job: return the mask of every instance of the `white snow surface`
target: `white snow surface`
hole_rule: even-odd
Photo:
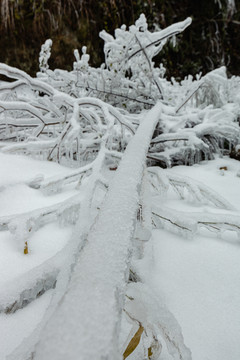
[[[146,267],[140,266],[140,271],[145,273],[143,279],[175,317],[181,327],[186,346],[192,351],[192,360],[240,360],[240,340],[240,242],[235,235],[227,231],[220,237],[207,231],[190,239],[164,230],[154,230],[151,244],[153,260],[148,259]],[[43,345],[39,351],[37,359],[69,359],[82,358],[89,347],[93,354],[100,341],[104,340],[100,347],[103,354],[112,341],[112,352],[117,351],[118,343],[112,338],[105,338],[115,327],[115,334],[119,334],[119,310],[122,304],[116,303],[116,294],[121,300],[124,292],[123,285],[129,264],[122,260],[128,257],[128,250],[124,241],[127,221],[132,221],[127,214],[134,209],[127,206],[123,210],[124,222],[112,214],[108,201],[105,206],[104,220],[99,228],[96,224],[93,234],[89,235],[88,242],[79,260],[66,297],[67,306],[62,305],[55,315],[54,327],[49,326],[39,345]],[[53,163],[35,160],[21,156],[0,154],[0,215],[10,215],[50,205],[74,195],[75,190],[70,190],[51,196],[43,196],[40,191],[28,188],[27,183],[41,173],[47,178],[71,173],[73,171]],[[30,255],[26,256],[20,251],[15,240],[9,232],[5,231],[0,232],[0,299],[4,299],[6,289],[20,277],[24,278],[29,271],[49,259],[66,246],[71,235],[71,227],[60,228],[56,222],[44,226],[33,234],[29,243]],[[167,197],[161,200],[168,208],[189,213],[224,213],[239,215],[240,209],[240,178],[237,174],[240,169],[240,162],[224,157],[189,167],[180,166],[165,170],[166,174],[186,176],[201,182],[214,190],[234,206],[235,211],[219,210],[209,205],[199,204],[191,198],[181,201],[174,191],[169,191]],[[40,323],[49,306],[54,290],[49,291],[23,309],[11,314],[0,314],[0,359],[3,360],[30,335]],[[65,331],[70,325],[79,332],[76,337],[80,343],[75,345]],[[116,227],[116,223],[120,228],[120,232],[116,232],[106,243],[102,237],[106,230]],[[64,343],[69,343],[75,355],[63,353]],[[90,342],[87,330],[91,327],[95,329],[94,342]],[[130,188],[135,182],[134,177],[126,180]],[[108,292],[103,294],[101,284],[103,280]],[[95,317],[99,313],[102,317],[98,327]],[[51,344],[46,346],[46,338],[52,336]],[[94,241],[98,244],[96,250],[92,254]],[[160,206],[159,197],[155,197],[155,204]],[[120,192],[121,182],[114,185]],[[137,194],[132,193],[131,198],[137,200]],[[115,202],[117,210],[119,204],[119,196]],[[118,262],[115,254],[116,248],[119,253]],[[75,284],[81,284],[81,288],[76,289]],[[114,292],[112,288],[118,288],[119,293]],[[92,308],[93,296],[96,308]],[[99,264],[104,264],[104,273]],[[166,359],[171,359],[171,355],[166,355]],[[219,170],[226,166],[228,170]],[[124,179],[125,169],[121,175]],[[60,353],[55,352],[58,347]],[[94,256],[90,263],[89,258]],[[67,307],[72,304],[72,309]],[[128,358],[134,358],[134,354]]]
[[[152,286],[161,296],[181,326],[185,343],[191,350],[193,360],[223,360],[227,359],[238,360],[240,356],[239,340],[240,336],[240,312],[239,308],[240,290],[240,269],[239,260],[240,248],[239,244],[231,244],[220,239],[200,236],[195,237],[194,240],[185,239],[174,234],[169,233],[163,230],[155,230],[153,239],[154,249],[154,273],[150,281]]]
[[[193,360],[240,360],[240,348],[239,344],[240,334],[240,240],[228,232],[223,233],[221,238],[207,231],[203,236],[195,235],[193,239],[186,238],[163,230],[153,230],[153,245],[154,265],[147,280],[181,325],[185,343],[191,350]],[[180,166],[167,170],[170,174],[186,175],[207,185],[227,199],[238,210],[234,213],[239,215],[240,205],[240,178],[236,176],[240,166],[239,162],[225,157],[190,167]],[[191,203],[186,200],[180,201],[172,192],[166,205],[179,211],[198,212],[227,213],[207,206]],[[227,170],[219,170],[222,166],[227,166]]]
[[[17,238],[8,231],[0,231],[0,309],[10,302],[14,302],[26,284],[34,282],[34,277],[38,278],[42,276],[41,265],[46,262],[47,268],[53,271],[56,264],[54,262],[47,265],[48,261],[66,246],[71,236],[72,230],[71,226],[60,227],[58,222],[53,222],[43,226],[31,235],[28,240],[29,251],[29,255],[24,255]],[[73,196],[79,192],[70,188],[60,194],[55,194],[52,196],[44,196],[40,190],[35,190],[28,187],[27,184],[40,175],[46,178],[50,178],[56,176],[71,174],[73,170],[57,164],[17,155],[11,155],[0,153],[0,217],[8,215],[12,216],[55,204],[65,200]],[[28,337],[40,322],[49,304],[52,294],[52,290],[49,291],[22,310],[19,310],[13,314],[0,313],[0,359],[5,360],[6,356],[12,352],[16,347],[20,345],[23,339]]]
[[[76,194],[77,190],[71,190],[49,196],[45,196],[38,190],[32,189],[26,184],[40,174],[45,177],[67,174],[72,173],[71,169],[65,168],[57,164],[31,159],[23,156],[15,155],[9,155],[0,153],[0,217],[8,215],[12,216],[55,204],[65,200]],[[71,234],[71,227],[60,228],[58,223],[52,223],[46,225],[30,236],[28,243],[31,256],[24,256],[23,252],[17,239],[8,231],[0,231],[0,251],[3,255],[0,262],[0,286],[13,280],[17,277],[22,275],[26,272],[39,265],[52,256],[58,251],[62,249],[69,239]]]
[[[15,279],[17,276],[24,276],[24,274],[42,263],[53,256],[62,248],[66,245],[71,235],[71,227],[62,228],[56,223],[46,225],[33,234],[29,242],[29,248],[30,256],[25,256],[19,247],[12,235],[6,231],[0,232],[0,253],[2,254],[0,264],[0,287],[4,289],[4,285]]]
[[[30,336],[36,327],[40,322],[50,302],[52,296],[53,290],[49,290],[49,291],[23,309],[19,310],[14,314],[9,315],[7,314],[0,314],[0,359],[5,360],[6,356],[22,342],[23,338]]]

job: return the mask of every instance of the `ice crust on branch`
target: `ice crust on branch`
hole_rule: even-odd
[[[51,55],[52,40],[51,39],[47,39],[43,45],[42,44],[41,50],[39,56],[39,67],[41,71],[42,72],[46,72],[49,67],[48,62],[49,59]]]
[[[159,194],[164,204],[158,205],[156,201],[153,197],[152,210],[152,222],[155,227],[165,228],[173,232],[178,233],[186,237],[192,237],[195,233],[200,232],[202,228],[206,228],[208,230],[217,234],[221,234],[226,231],[231,231],[236,233],[239,238],[240,236],[240,217],[232,213],[235,209],[229,202],[217,193],[202,183],[187,177],[188,176],[180,176],[172,173],[166,172],[162,169],[155,167],[149,167],[148,169],[149,179],[154,196]],[[189,199],[189,195],[195,204],[208,204],[211,206],[228,211],[224,214],[220,214],[211,212],[200,213],[196,212],[192,213],[182,212],[171,209],[165,205],[167,194],[170,188],[173,188],[182,199]]]
[[[222,234],[226,231],[231,231],[236,233],[240,240],[240,217],[236,215],[229,214],[199,213],[194,213],[182,212],[175,210],[169,208],[165,206],[160,207],[160,206],[155,205],[152,210],[153,220],[155,227],[165,228],[175,233],[178,233],[184,236],[188,237],[192,237],[195,233],[200,232],[203,227],[212,232],[216,233],[217,235]]]
[[[125,306],[125,310],[132,320],[141,324],[144,329],[143,342],[147,343],[146,348],[153,346],[153,343],[148,343],[149,339],[154,339],[155,346],[158,344],[159,349],[154,359],[161,359],[161,353],[162,343],[165,342],[169,353],[173,359],[180,360],[182,359],[187,360],[191,360],[192,358],[190,350],[185,345],[181,329],[177,321],[168,309],[164,305],[159,303],[159,301],[155,296],[151,289],[146,285],[141,283],[130,283],[127,288],[126,294],[127,298]]]
[[[183,199],[187,197],[187,195],[191,195],[192,199],[198,203],[203,204],[209,204],[221,209],[231,210],[235,210],[233,206],[225,199],[213,190],[201,182],[190,178],[186,176],[180,176],[176,174],[170,173],[166,173],[163,169],[156,167],[149,167],[148,172],[150,177],[150,181],[153,189],[157,194],[166,194],[170,186],[176,191],[179,196]]]

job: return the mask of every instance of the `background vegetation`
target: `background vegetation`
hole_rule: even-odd
[[[158,25],[162,28],[191,16],[193,20],[191,27],[178,37],[176,48],[170,43],[166,46],[156,62],[162,62],[168,69],[168,77],[173,76],[181,78],[189,74],[195,74],[200,71],[204,74],[210,70],[225,64],[231,74],[240,75],[240,43],[239,39],[240,21],[240,6],[234,9],[231,5],[235,1],[219,0],[154,0],[103,0],[99,1],[93,0],[0,0],[0,61],[24,70],[33,75],[38,71],[38,55],[42,44],[48,37],[53,40],[52,56],[50,62],[50,67],[72,69],[72,64],[74,60],[73,53],[74,48],[80,49],[85,44],[88,48],[88,52],[91,56],[91,64],[98,67],[103,61],[103,42],[98,35],[99,31],[103,29],[111,33],[117,27],[124,23],[130,26],[139,16],[143,11],[148,19],[150,29]]]

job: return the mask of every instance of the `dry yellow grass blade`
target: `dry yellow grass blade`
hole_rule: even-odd
[[[152,347],[149,347],[148,350],[148,359],[151,359],[152,354],[153,356]]]
[[[144,330],[144,329],[140,324],[139,328],[135,334],[130,341],[123,355],[123,358],[124,360],[135,350],[139,343],[141,338],[141,336]]]
[[[28,244],[26,240],[24,248],[24,254],[28,254]]]

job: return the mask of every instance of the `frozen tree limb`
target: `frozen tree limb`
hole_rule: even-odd
[[[57,343],[59,351],[55,352],[55,357],[59,359],[67,356],[75,359],[80,350],[83,359],[95,358],[100,359],[103,355],[107,358],[117,357],[117,346],[119,315],[123,299],[121,295],[125,284],[125,273],[127,269],[130,241],[134,228],[134,221],[138,205],[138,191],[142,176],[146,153],[155,125],[159,118],[160,107],[159,103],[148,115],[141,124],[126,152],[118,169],[117,175],[114,182],[110,188],[95,225],[88,236],[88,242],[75,268],[68,291],[61,305],[44,332],[47,335],[42,337],[36,352],[36,359],[44,357],[46,359],[53,356],[51,349],[54,343],[54,349]],[[53,329],[56,327],[72,335],[67,337],[72,345],[69,346],[58,342],[63,335]],[[115,252],[121,261],[112,263],[109,259],[114,257]],[[124,211],[124,229],[118,218]],[[106,322],[105,332],[99,331],[102,326],[102,317]],[[64,318],[65,327],[59,326],[58,322]],[[88,346],[93,338],[95,339],[95,347]],[[75,300],[81,303],[81,307],[74,305]],[[96,282],[102,288],[98,291],[95,286]],[[73,324],[70,320],[73,316],[76,320]],[[85,313],[89,314],[90,318],[86,319]],[[48,331],[54,336],[48,337]],[[136,152],[140,161],[136,160]],[[72,306],[69,306],[70,297]],[[87,287],[83,284],[87,281]],[[59,310],[62,315],[58,316]]]
[[[40,91],[49,95],[53,95],[55,91],[54,90],[51,86],[39,80],[33,78],[25,73],[25,72],[13,67],[7,65],[2,63],[0,63],[0,74],[4,75],[10,78],[21,80],[23,81],[35,90],[36,90]]]
[[[228,230],[236,233],[239,239],[240,237],[240,217],[236,215],[228,214],[199,213],[195,213],[181,212],[165,207],[166,206],[160,207],[154,205],[152,213],[154,223],[156,227],[165,227],[169,230],[180,234],[186,236],[192,235],[197,232],[200,232],[203,227],[208,229],[210,232],[214,232],[218,234]]]
[[[234,207],[225,199],[213,190],[204,184],[199,181],[186,177],[181,177],[181,176],[169,173],[167,175],[169,182],[176,190],[180,195],[181,197],[185,197],[181,189],[185,188],[199,203],[209,203],[219,208],[230,210],[234,210]]]

